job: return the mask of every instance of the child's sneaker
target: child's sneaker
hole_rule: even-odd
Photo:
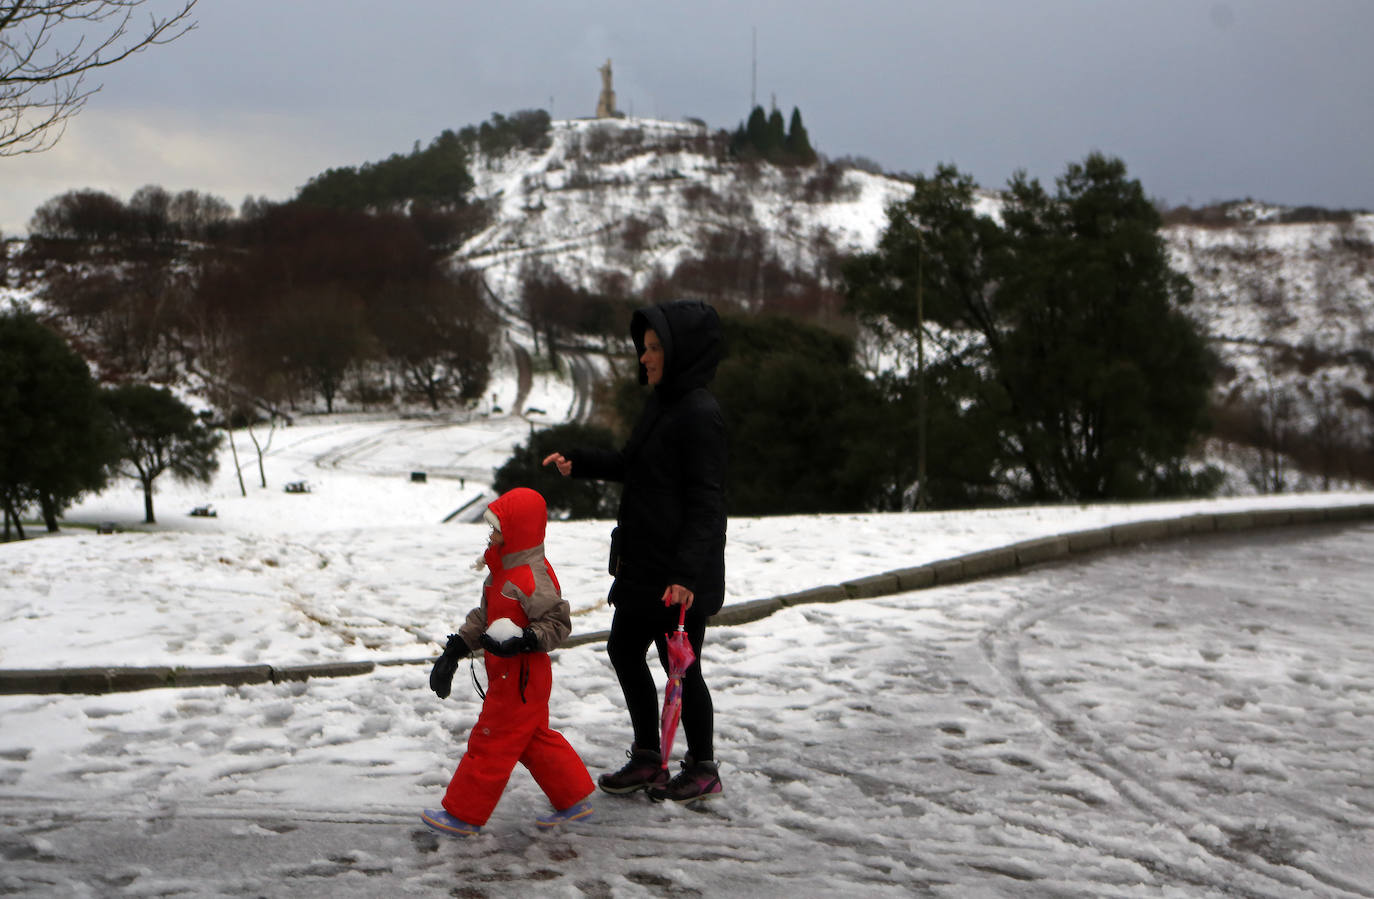
[[[599,788],[610,794],[623,794],[645,789],[664,786],[668,780],[667,772],[662,766],[661,756],[657,751],[645,750],[633,746],[627,754],[629,762],[616,772],[603,774],[598,779]]]
[[[471,825],[454,816],[442,809],[436,810],[424,809],[421,816],[422,820],[427,826],[436,831],[448,835],[463,838],[478,834],[481,830],[481,825]]]
[[[552,828],[568,823],[585,820],[591,817],[594,811],[589,801],[584,799],[570,807],[536,819],[537,825],[542,828]]]
[[[664,786],[648,787],[649,798],[658,801],[666,799],[681,803],[715,798],[721,795],[723,790],[716,764],[712,761],[696,762],[689,756],[681,762],[682,770]]]

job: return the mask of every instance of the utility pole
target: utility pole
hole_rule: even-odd
[[[756,104],[757,59],[757,31],[756,27],[751,27],[751,92],[749,109],[752,112]]]
[[[924,354],[923,274],[924,242],[922,237],[918,241],[918,276],[916,297],[917,327],[918,383],[917,387],[918,419],[917,472],[918,482],[916,504],[917,511],[924,511],[927,505],[926,474],[927,405]]]

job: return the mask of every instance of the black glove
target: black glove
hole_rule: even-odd
[[[481,646],[485,651],[500,657],[512,657],[523,652],[532,652],[538,649],[537,637],[531,628],[525,627],[520,635],[511,637],[499,643],[484,632],[480,638]]]
[[[459,661],[471,652],[464,640],[458,634],[452,634],[448,636],[444,651],[434,664],[429,679],[429,686],[441,700],[447,698],[450,694],[452,680]]]

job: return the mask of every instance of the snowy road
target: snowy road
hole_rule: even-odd
[[[705,657],[717,704],[717,744],[727,795],[704,812],[597,796],[598,818],[573,834],[540,834],[531,822],[546,802],[519,771],[485,833],[469,843],[441,841],[417,825],[416,811],[439,795],[477,708],[462,667],[453,699],[435,702],[420,667],[383,668],[370,677],[254,687],[155,691],[115,696],[0,696],[0,890],[25,895],[568,896],[1374,896],[1374,598],[1374,524],[1213,537],[1031,570],[1019,575],[878,599],[792,608],[763,621],[713,631]],[[554,718],[595,771],[618,764],[625,734],[617,691],[603,652],[582,646],[557,655]]]

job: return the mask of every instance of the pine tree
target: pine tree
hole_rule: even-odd
[[[563,477],[553,467],[542,465],[542,460],[551,453],[573,447],[619,449],[611,431],[595,425],[568,423],[532,433],[528,442],[517,447],[514,454],[497,470],[492,489],[499,494],[518,486],[530,487],[539,491],[546,500],[550,516],[556,519],[615,518],[622,486],[615,482]]]
[[[114,448],[97,386],[86,364],[60,336],[43,325],[29,312],[0,313],[0,450],[0,505],[17,524],[20,510],[32,502],[41,508],[49,531],[57,530],[57,515],[82,494],[105,487],[114,458]]]
[[[784,514],[867,510],[874,507],[880,495],[882,470],[874,458],[892,447],[882,426],[887,416],[880,397],[852,362],[853,341],[788,317],[728,315],[722,321],[727,352],[712,387],[721,404],[731,445],[729,512],[736,515]]]
[[[768,142],[768,124],[767,115],[762,106],[755,106],[750,115],[745,130],[745,145],[747,154],[765,158]]]
[[[765,143],[763,150],[763,155],[768,161],[777,163],[783,160],[786,148],[786,129],[782,113],[775,107],[768,116]]]
[[[1120,161],[1095,154],[1069,167],[1054,194],[1020,174],[1009,185],[1000,223],[974,212],[972,179],[949,166],[940,166],[933,178],[918,177],[912,199],[889,210],[889,224],[875,252],[855,259],[845,270],[850,306],[866,319],[915,330],[918,290],[926,323],[937,323],[956,336],[933,374],[942,384],[933,394],[945,402],[957,395],[942,426],[964,429],[968,445],[988,448],[982,471],[961,469],[932,453],[930,478],[958,481],[947,493],[1032,501],[1127,499],[1206,491],[1209,481],[1186,472],[1185,454],[1205,431],[1212,362],[1203,338],[1180,308],[1190,299],[1190,283],[1170,268],[1155,209]]]
[[[798,108],[793,108],[790,125],[785,125],[781,111],[775,107],[769,114],[762,106],[754,106],[746,124],[741,124],[731,136],[730,146],[731,154],[740,159],[761,159],[777,165],[812,165],[818,157],[811,145]]]
[[[815,163],[817,156],[810,143],[808,134],[803,124],[799,108],[794,106],[786,139],[786,156],[789,162],[800,165],[810,165]]]

